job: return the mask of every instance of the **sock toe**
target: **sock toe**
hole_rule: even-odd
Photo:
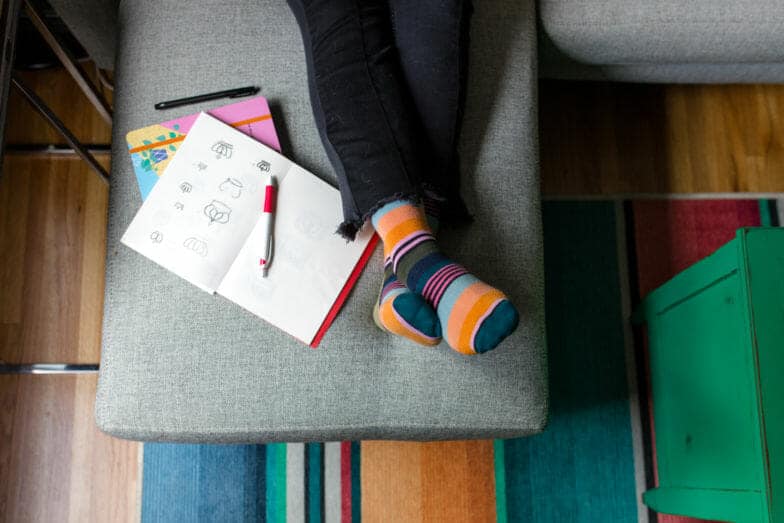
[[[498,304],[491,314],[483,322],[476,334],[474,342],[474,348],[477,353],[482,353],[487,352],[493,349],[505,338],[515,330],[519,322],[519,313],[509,300],[505,300]]]
[[[407,292],[394,298],[393,302],[393,306],[395,310],[405,321],[424,335],[435,338],[439,338],[443,335],[439,319],[436,313],[430,305],[418,294]]]

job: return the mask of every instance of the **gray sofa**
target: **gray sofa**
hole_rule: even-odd
[[[664,0],[540,0],[538,29],[534,0],[486,0],[475,3],[464,131],[460,145],[464,171],[461,189],[476,220],[469,228],[445,232],[441,238],[447,251],[505,290],[523,313],[519,329],[500,348],[482,357],[461,357],[444,346],[428,351],[378,331],[370,315],[382,270],[378,251],[319,349],[312,351],[220,297],[210,297],[119,244],[119,238],[141,203],[123,138],[129,130],[208,107],[191,106],[165,113],[152,110],[155,101],[255,83],[270,101],[285,154],[331,182],[335,179],[317,135],[309,105],[302,48],[296,24],[283,1],[257,0],[219,1],[123,0],[116,11],[116,37],[82,41],[97,56],[115,55],[116,84],[102,355],[96,414],[100,429],[115,436],[142,440],[246,442],[364,439],[416,439],[499,438],[533,434],[544,429],[547,415],[547,385],[537,141],[537,63],[546,77],[648,81],[781,81],[784,5],[771,1],[696,0],[688,3]],[[57,10],[87,9],[75,25],[90,26],[95,3],[115,14],[112,0],[54,0]]]
[[[332,183],[335,177],[318,136],[309,102],[303,48],[297,25],[285,2],[257,0],[201,0],[184,3],[171,0],[132,0],[119,4],[112,167],[108,225],[102,359],[96,406],[97,423],[103,431],[119,437],[144,440],[243,442],[366,439],[435,439],[513,437],[542,431],[547,417],[547,382],[543,309],[543,274],[538,187],[535,98],[535,39],[533,3],[497,0],[476,6],[471,47],[471,67],[461,151],[465,174],[462,189],[476,220],[469,228],[444,233],[444,247],[484,278],[503,288],[523,313],[517,332],[492,354],[471,358],[460,356],[445,345],[430,351],[380,331],[374,324],[371,313],[383,272],[379,249],[318,350],[307,347],[222,298],[210,296],[118,243],[141,202],[123,137],[130,130],[228,101],[162,112],[152,109],[156,101],[244,85],[258,85],[270,102],[285,154]]]
[[[784,81],[784,2],[771,0],[539,0],[538,5],[540,52],[540,75],[547,78],[679,83],[779,83]]]

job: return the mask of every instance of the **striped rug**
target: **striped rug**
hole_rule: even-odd
[[[536,437],[490,442],[415,443],[351,442],[233,446],[158,444],[144,444],[142,519],[146,522],[244,521],[349,523],[364,521],[624,522],[686,523],[694,520],[652,513],[640,501],[642,492],[656,485],[653,419],[648,401],[647,357],[643,343],[636,343],[626,320],[638,298],[731,239],[738,227],[778,223],[778,206],[770,200],[700,200],[546,202],[543,209],[546,269],[546,305],[551,397],[549,428]]]
[[[266,521],[270,522],[305,521],[316,523],[331,521],[351,523],[360,521],[360,444],[348,442],[329,443],[250,445],[212,445],[146,444],[144,448],[144,476],[142,498],[142,521],[178,522],[195,521],[231,522],[236,521]]]

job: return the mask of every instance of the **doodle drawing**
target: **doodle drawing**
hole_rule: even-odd
[[[211,200],[213,201],[204,207],[204,214],[210,221],[209,225],[216,223],[227,224],[229,220],[232,210],[226,204],[216,200]]]
[[[222,192],[228,192],[235,200],[241,196],[243,185],[240,181],[234,178],[228,178],[219,185],[219,190]]]
[[[271,167],[270,163],[268,161],[262,160],[255,164],[257,168],[259,168],[262,173],[269,172]]]
[[[194,164],[200,172],[206,170],[208,166],[206,163],[202,162],[199,162]]]
[[[176,202],[174,205],[174,206],[177,210],[181,211],[184,209],[184,205],[180,202]]]
[[[192,191],[193,185],[188,182],[183,182],[179,187],[182,192],[185,193],[189,193]]]
[[[194,237],[189,237],[184,241],[183,246],[187,249],[197,254],[202,257],[207,257],[208,253],[208,246],[207,242],[198,238]]]
[[[151,233],[150,238],[153,243],[161,243],[163,238],[163,234],[160,232],[156,230]]]
[[[216,159],[223,159],[221,158],[229,159],[232,157],[233,151],[233,145],[227,142],[221,140],[215,143],[211,148],[212,151],[216,153]]]

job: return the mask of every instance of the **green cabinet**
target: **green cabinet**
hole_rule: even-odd
[[[659,487],[644,493],[644,502],[655,511],[724,521],[745,522],[784,522],[784,228],[741,228],[733,240],[708,257],[685,270],[647,296],[634,315],[635,322],[647,324]]]

